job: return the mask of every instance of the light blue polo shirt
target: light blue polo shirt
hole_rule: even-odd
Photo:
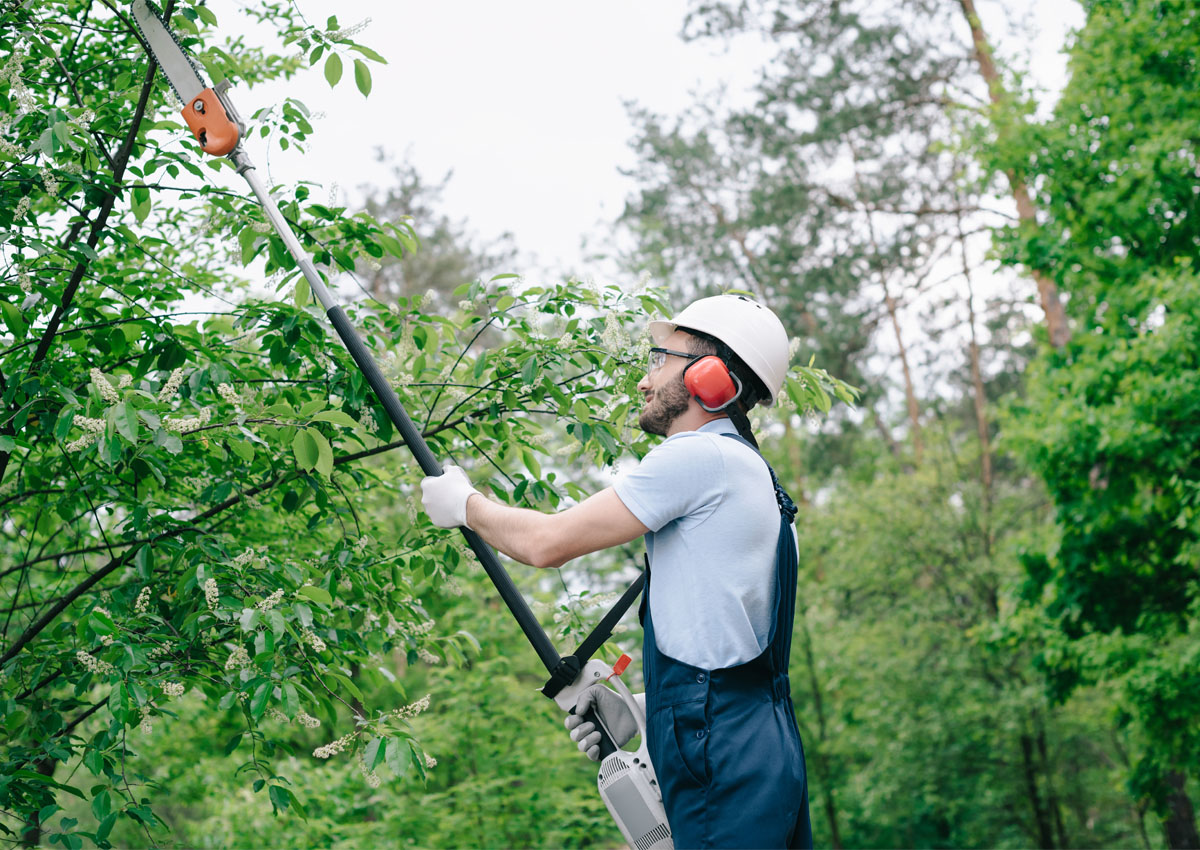
[[[674,434],[650,451],[636,468],[618,480],[613,488],[626,507],[651,531],[644,535],[652,569],[649,603],[659,651],[679,661],[710,670],[744,663],[758,656],[767,645],[775,582],[775,557],[781,517],[766,463],[751,447],[721,434],[737,432],[729,418],[709,421],[698,430]]]

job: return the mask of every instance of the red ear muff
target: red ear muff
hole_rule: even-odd
[[[684,384],[689,393],[694,396],[703,408],[710,412],[720,411],[731,403],[740,395],[742,388],[740,381],[729,370],[726,364],[716,355],[707,355],[688,364],[683,373]]]

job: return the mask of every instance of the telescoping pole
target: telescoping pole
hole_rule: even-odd
[[[330,322],[383,406],[422,470],[430,477],[444,474],[441,466],[341,308],[336,303],[273,198],[260,179],[254,166],[239,143],[229,156],[258,199],[273,226],[298,264],[314,295],[325,310]],[[565,660],[558,653],[492,549],[473,531],[464,526],[460,530],[490,579],[553,679],[572,678],[580,671],[579,660],[574,655]],[[589,708],[584,716],[601,734],[600,750],[602,758],[619,749],[593,709]],[[606,623],[607,628],[585,643],[579,654],[586,660],[611,629],[613,623]],[[625,608],[637,593],[632,586],[623,600]],[[640,590],[641,579],[634,585]]]

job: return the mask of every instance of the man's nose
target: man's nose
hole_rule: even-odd
[[[646,373],[638,383],[637,386],[638,391],[644,393],[650,389],[649,377],[649,373]]]

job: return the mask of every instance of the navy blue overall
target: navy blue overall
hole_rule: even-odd
[[[767,646],[755,660],[712,671],[685,664],[658,651],[648,604],[651,571],[648,566],[639,616],[644,627],[644,678],[646,687],[648,750],[660,784],[675,848],[811,848],[812,844],[804,755],[790,695],[788,667],[797,584],[797,558],[791,524],[796,508],[770,471],[781,513],[776,560],[776,595]],[[751,447],[742,437],[727,433]]]

